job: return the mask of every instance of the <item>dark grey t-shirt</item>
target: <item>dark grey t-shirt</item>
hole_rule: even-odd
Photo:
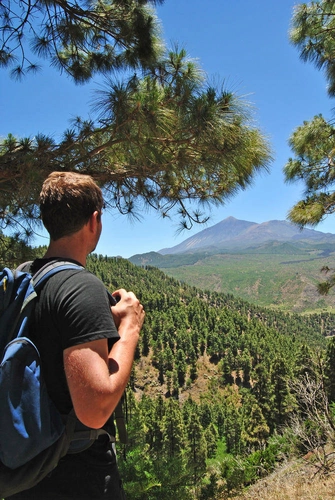
[[[119,338],[111,312],[107,292],[101,281],[94,275],[86,270],[63,270],[50,277],[42,289],[36,305],[31,337],[40,352],[43,372],[49,394],[59,411],[63,414],[67,414],[71,410],[72,405],[65,377],[63,361],[63,352],[66,348],[92,341],[107,338],[110,348]],[[35,261],[31,269],[33,273],[45,264],[48,260],[40,259]]]

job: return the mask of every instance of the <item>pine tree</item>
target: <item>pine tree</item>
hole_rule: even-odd
[[[325,390],[330,404],[335,402],[335,368],[334,370],[335,364],[335,337],[332,337],[328,342],[327,348],[325,356],[324,366],[325,386]]]

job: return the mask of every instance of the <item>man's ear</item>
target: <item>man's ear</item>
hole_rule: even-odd
[[[98,211],[94,211],[91,215],[88,221],[88,224],[91,231],[94,231],[97,224],[99,224],[101,220],[101,213]]]

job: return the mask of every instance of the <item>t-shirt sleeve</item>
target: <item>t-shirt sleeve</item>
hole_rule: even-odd
[[[100,280],[88,271],[80,271],[66,277],[57,291],[55,317],[61,336],[63,350],[70,347],[92,341],[107,338],[110,348],[119,338],[119,336],[112,315],[106,288]]]

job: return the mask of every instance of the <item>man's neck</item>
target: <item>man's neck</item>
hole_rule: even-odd
[[[63,238],[56,241],[51,241],[48,248],[46,254],[45,252],[44,258],[61,258],[65,260],[68,259],[74,260],[80,263],[81,265],[86,266],[86,262],[87,254],[83,247],[77,245],[75,241],[69,241],[69,238]]]

